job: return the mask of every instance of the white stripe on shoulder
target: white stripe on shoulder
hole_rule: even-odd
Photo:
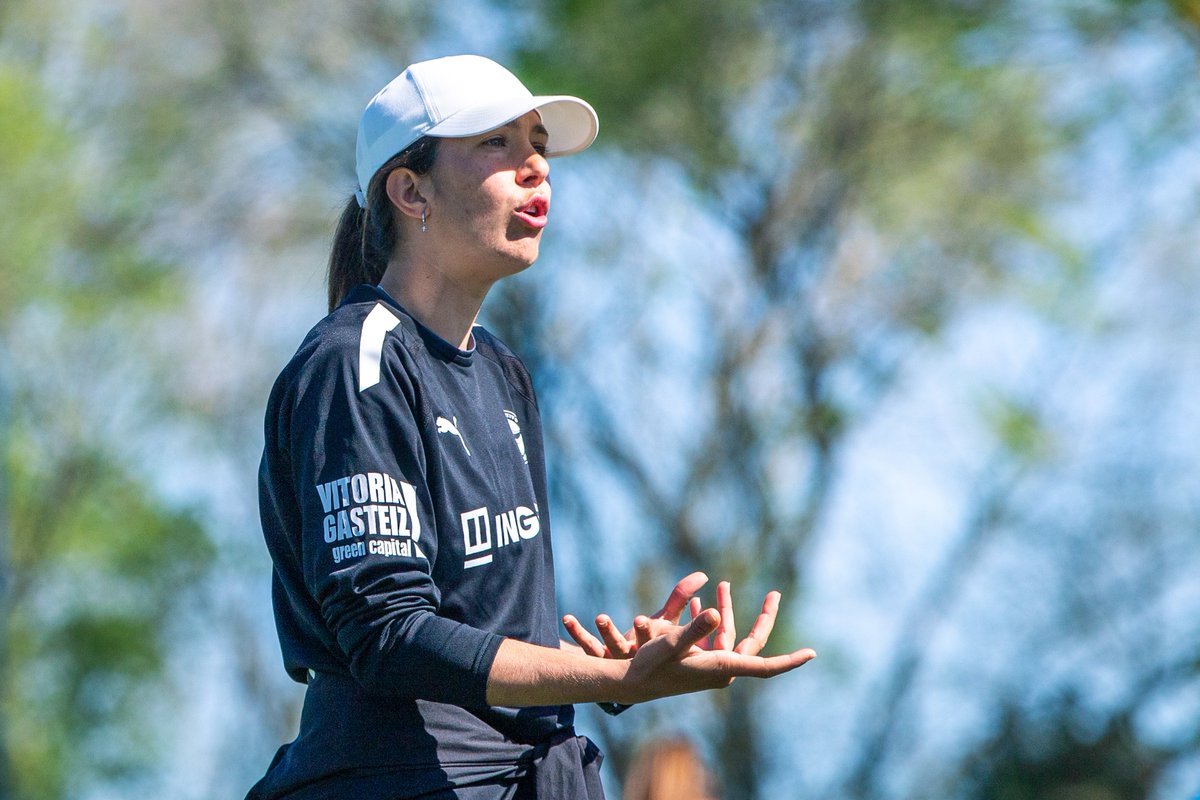
[[[398,317],[381,304],[377,303],[364,320],[361,329],[359,345],[359,393],[379,383],[380,379],[380,367],[383,343],[386,336],[400,321]]]

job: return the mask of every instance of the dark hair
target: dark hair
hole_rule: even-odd
[[[386,194],[386,180],[391,171],[404,166],[419,175],[427,174],[434,165],[437,149],[437,138],[425,136],[417,140],[384,164],[371,179],[366,196],[366,208],[360,208],[355,197],[351,196],[337,224],[328,265],[328,293],[329,311],[333,310],[353,287],[363,283],[377,284],[385,271],[398,237],[395,210]]]

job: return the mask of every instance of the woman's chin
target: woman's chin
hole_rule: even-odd
[[[514,242],[510,242],[511,247],[505,248],[502,255],[502,260],[507,263],[502,268],[505,276],[518,273],[528,268],[537,260],[539,253],[539,242],[535,239],[524,239]]]

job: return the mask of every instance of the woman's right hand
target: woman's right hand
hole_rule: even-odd
[[[795,669],[816,656],[807,648],[768,658],[758,656],[771,634],[779,608],[780,592],[769,592],[748,635],[734,646],[736,637],[731,590],[727,581],[717,585],[717,608],[702,610],[693,592],[708,579],[701,573],[694,573],[678,583],[664,608],[653,616],[638,616],[629,634],[602,633],[608,645],[585,631],[572,616],[564,619],[583,652],[541,647],[507,638],[500,646],[488,678],[487,700],[490,705],[523,706],[605,701],[628,704],[729,685],[737,677],[768,678]],[[684,607],[691,608],[693,619],[685,625],[678,622]]]
[[[734,649],[715,646],[721,644],[722,614],[715,609],[701,611],[687,626],[676,626],[642,643],[633,655],[615,701],[622,703],[636,703],[668,696],[728,686],[737,677],[769,678],[797,668],[815,657],[815,651],[805,648],[783,655],[763,657],[757,655],[766,639],[761,627],[762,614],[750,634]],[[764,606],[778,607],[778,593],[770,593]],[[702,646],[714,632],[718,636],[710,650]],[[775,616],[772,612],[768,617],[772,625]]]
[[[681,579],[673,589],[662,609],[652,615],[635,617],[633,628],[622,634],[607,614],[597,615],[596,623],[600,638],[595,637],[572,615],[564,615],[564,627],[584,652],[595,657],[625,659],[632,658],[641,645],[679,626],[683,609],[689,607],[693,621],[701,614],[701,601],[693,595],[709,580],[703,572],[695,572]],[[701,650],[733,650],[738,653],[757,655],[766,644],[777,617],[781,595],[778,591],[769,591],[749,634],[735,648],[736,630],[730,582],[722,581],[717,586],[717,610],[721,617],[711,643],[704,638],[694,646]]]

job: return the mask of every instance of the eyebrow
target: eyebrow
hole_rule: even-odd
[[[540,123],[534,125],[532,129],[532,133],[543,135],[549,138],[549,133],[546,127]],[[518,120],[513,120],[501,127],[506,129],[519,128]]]

